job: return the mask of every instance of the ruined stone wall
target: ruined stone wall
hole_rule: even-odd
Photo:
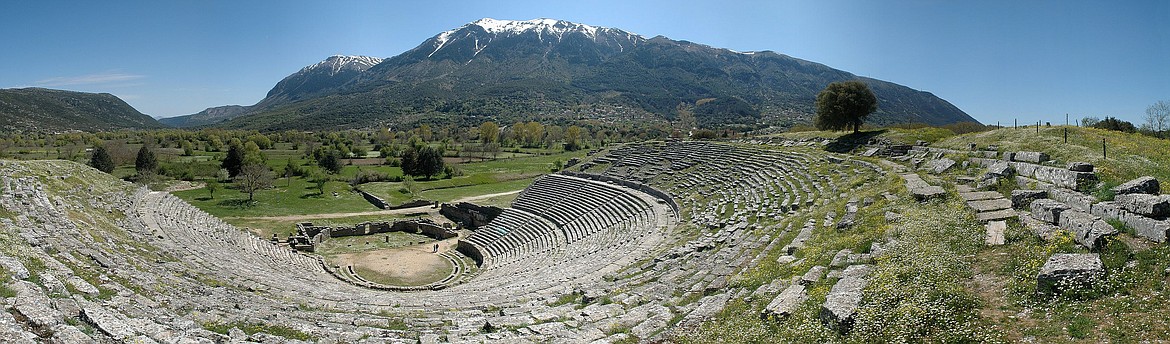
[[[461,202],[453,205],[444,203],[441,207],[440,214],[455,222],[472,229],[478,228],[486,225],[502,212],[502,208],[491,206],[481,206],[465,202]]]

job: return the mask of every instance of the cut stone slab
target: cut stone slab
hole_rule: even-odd
[[[1011,196],[1012,206],[1013,208],[1022,209],[1029,206],[1033,200],[1048,198],[1048,193],[1044,190],[1012,190]]]
[[[868,283],[867,276],[874,268],[870,265],[855,265],[847,267],[841,274],[841,279],[832,287],[820,312],[819,316],[823,324],[833,330],[843,334],[847,333],[851,330],[857,310],[862,298],[862,291]]]
[[[31,275],[30,273],[19,260],[13,257],[2,255],[0,255],[0,265],[12,273],[14,278],[22,280],[28,279]]]
[[[1031,213],[1034,218],[1053,224],[1060,224],[1060,216],[1062,212],[1072,209],[1068,205],[1051,199],[1037,199],[1030,204]]]
[[[831,261],[830,266],[833,267],[845,267],[848,263],[848,258],[851,253],[852,255],[852,250],[848,249],[843,249],[837,252]]]
[[[800,284],[793,284],[787,288],[767,305],[761,314],[761,318],[776,317],[786,317],[791,314],[804,302],[808,299],[805,286]]]
[[[990,246],[995,246],[1002,245],[1006,242],[1004,237],[1007,226],[1006,221],[989,221],[986,226],[986,231],[987,235],[985,239],[986,244]]]
[[[1037,292],[1041,294],[1055,294],[1077,288],[1089,288],[1104,275],[1104,268],[1098,254],[1056,254],[1049,258],[1040,271],[1037,277]]]
[[[933,174],[940,174],[945,172],[955,166],[956,162],[953,160],[945,158],[928,161],[926,165],[926,169]]]
[[[808,286],[813,284],[820,280],[824,275],[828,267],[822,266],[814,266],[807,271],[801,278],[799,282],[802,285]]]
[[[1115,202],[1101,202],[1092,205],[1090,214],[1107,219],[1115,219],[1132,228],[1137,235],[1156,242],[1165,242],[1170,232],[1170,221],[1155,219],[1130,212],[1122,208]]]
[[[1093,172],[1095,167],[1091,163],[1083,162],[1072,162],[1067,165],[1067,169],[1071,171],[1078,172]]]
[[[1117,195],[1114,200],[1119,205],[1126,210],[1143,216],[1160,218],[1170,216],[1170,195],[1155,195],[1136,193],[1128,194]]]
[[[1034,163],[1038,163],[1050,160],[1049,156],[1045,153],[1041,152],[1022,151],[1016,152],[1013,156],[1013,161],[1018,161]]]
[[[1018,213],[1012,209],[1003,209],[989,212],[977,213],[976,216],[976,220],[982,223],[985,223],[989,221],[1004,220],[1015,217],[1018,217]]]
[[[1156,194],[1160,193],[1160,184],[1156,178],[1149,176],[1143,176],[1117,186],[1111,189],[1116,195],[1140,193],[1147,194]]]
[[[1012,208],[1012,201],[1001,198],[999,199],[994,199],[966,202],[970,207],[978,212],[987,212],[1004,209]]]
[[[1003,197],[1000,193],[993,191],[979,191],[977,192],[964,192],[960,193],[960,196],[963,200],[968,202],[973,201],[987,200],[994,199],[998,199]]]
[[[942,187],[936,186],[926,186],[928,187],[914,188],[910,190],[912,195],[916,200],[923,201],[936,198],[941,198],[945,195],[945,191]]]
[[[987,175],[991,176],[1000,177],[1010,177],[1016,174],[1014,167],[1007,162],[1001,162],[997,162],[991,165],[988,169]]]
[[[1060,219],[1060,227],[1069,231],[1074,235],[1074,240],[1079,244],[1092,250],[1099,250],[1104,244],[1105,238],[1111,236],[1118,234],[1118,230],[1100,218],[1091,214],[1077,210],[1070,210],[1061,214]]]

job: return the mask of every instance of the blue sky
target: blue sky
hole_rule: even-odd
[[[1073,119],[1085,116],[1113,116],[1139,123],[1147,105],[1170,96],[1170,1],[922,1],[735,1],[701,2],[671,1],[522,1],[518,2],[456,1],[395,2],[385,1],[110,1],[8,1],[0,6],[0,31],[5,35],[0,50],[0,88],[33,86],[116,94],[149,116],[164,117],[194,113],[207,107],[232,104],[250,105],[260,100],[277,81],[303,67],[335,54],[391,57],[414,47],[429,37],[480,18],[513,19],[555,18],[593,25],[620,28],[649,37],[658,35],[741,51],[770,50],[936,94],[985,123],[1050,121],[1061,124],[1067,112]]]

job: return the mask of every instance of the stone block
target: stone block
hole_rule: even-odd
[[[1008,209],[1012,207],[1012,202],[1009,200],[1000,198],[1002,199],[993,199],[973,201],[967,202],[967,205],[978,212],[987,212],[1004,209]]]
[[[1048,198],[1048,193],[1044,190],[1013,190],[1011,194],[1012,208],[1022,209],[1030,205],[1032,201],[1039,199]]]
[[[1161,218],[1170,216],[1170,195],[1154,195],[1138,193],[1133,193],[1129,194],[1116,195],[1114,201],[1125,210],[1138,214],[1149,217]]]
[[[808,299],[804,284],[793,284],[788,287],[769,303],[765,308],[761,314],[761,318],[774,317],[785,317],[791,314],[804,302]]]
[[[1052,199],[1066,204],[1075,209],[1087,212],[1090,211],[1092,204],[1097,202],[1097,199],[1092,196],[1086,195],[1076,191],[1063,188],[1054,187],[1048,189],[1048,197]]]
[[[1117,186],[1111,189],[1117,195],[1138,193],[1149,194],[1160,194],[1160,184],[1156,178],[1149,176],[1144,176],[1132,180]]]
[[[1037,292],[1041,294],[1055,294],[1078,288],[1088,288],[1104,276],[1104,268],[1098,254],[1056,254],[1049,258],[1040,271],[1037,277]]]
[[[1075,241],[1079,244],[1092,250],[1100,249],[1104,244],[1105,238],[1111,236],[1115,235],[1119,232],[1113,226],[1104,221],[1100,218],[1089,213],[1076,210],[1063,211],[1059,216],[1059,226],[1063,229],[1067,230],[1073,234]]]
[[[799,283],[803,285],[808,286],[813,284],[820,280],[825,274],[827,267],[823,266],[814,266],[807,271],[800,279]]]
[[[925,186],[927,187],[912,188],[910,191],[912,195],[916,200],[920,201],[924,201],[936,198],[941,198],[945,196],[946,192],[942,187],[936,186]]]
[[[932,174],[941,174],[954,167],[956,163],[955,161],[947,158],[938,159],[932,160],[927,163],[925,168]]]
[[[1046,153],[1040,152],[1021,151],[1019,152],[1015,152],[1013,159],[1014,161],[1018,161],[1034,163],[1039,163],[1044,162],[1050,160],[1050,157]]]
[[[1155,219],[1130,212],[1124,209],[1115,202],[1101,202],[1093,205],[1090,214],[1107,219],[1117,220],[1134,230],[1134,234],[1156,242],[1165,242],[1170,232],[1170,221]]]
[[[1005,242],[1005,233],[1007,226],[1005,221],[989,221],[986,226],[986,234],[985,243],[990,246],[994,246],[1003,245]]]
[[[1071,171],[1078,172],[1094,172],[1094,165],[1086,162],[1072,162],[1067,165],[1067,169]]]
[[[1012,165],[1006,162],[996,162],[988,168],[987,174],[990,175],[1000,177],[1010,177],[1016,174],[1016,170],[1012,166]]]
[[[831,329],[843,334],[847,333],[851,330],[857,310],[862,298],[862,291],[868,283],[867,276],[874,268],[869,265],[855,265],[847,267],[841,274],[841,279],[832,287],[820,312],[819,316],[823,324]]]
[[[1037,199],[1032,202],[1029,207],[1033,218],[1053,224],[1059,224],[1061,213],[1071,209],[1069,206],[1057,201],[1049,199]]]

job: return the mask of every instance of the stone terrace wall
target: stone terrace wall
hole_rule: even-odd
[[[460,202],[453,205],[445,203],[441,204],[440,214],[455,222],[472,229],[478,228],[486,225],[503,212],[503,209],[495,206],[482,206],[465,202]]]
[[[315,237],[319,234],[322,234],[321,241],[334,237],[357,236],[393,232],[398,232],[421,233],[439,240],[455,237],[458,234],[434,223],[411,220],[412,221],[397,221],[393,223],[381,222],[367,222],[358,224],[352,227],[336,227],[314,226],[310,223],[298,224],[298,229],[303,231],[303,234],[308,237]]]

